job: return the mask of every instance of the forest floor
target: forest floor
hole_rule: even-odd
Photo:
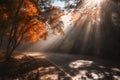
[[[47,60],[46,56],[40,53],[27,53],[19,54],[21,53],[18,53],[14,54],[10,60],[5,62],[3,60],[5,59],[1,59],[0,66],[0,80],[62,80],[64,79],[71,80],[71,78],[67,76],[64,72],[65,71],[60,70],[60,68],[53,63],[48,60]]]
[[[102,60],[91,56],[73,55],[69,54],[49,53],[39,53],[35,52],[37,53],[25,53],[19,54],[19,53],[14,54],[13,59],[7,62],[0,62],[0,80],[120,80],[120,64],[113,62],[105,60]]]

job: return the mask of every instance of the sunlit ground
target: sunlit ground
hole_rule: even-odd
[[[41,53],[39,53],[35,52],[37,53],[33,53],[27,52],[28,53],[24,52],[26,53],[22,53],[22,55],[19,53],[15,54],[13,57],[16,59],[21,59],[25,56],[30,56],[40,59],[44,59],[46,57]]]
[[[108,69],[107,71],[107,67],[100,65],[96,65],[93,61],[83,60],[77,60],[75,61],[70,63],[69,66],[70,67],[73,69],[77,70],[78,72],[79,73],[71,78],[74,80],[79,80],[79,79],[83,80],[81,79],[85,80],[83,79],[90,80],[95,80],[93,79],[97,80],[101,79],[101,80],[105,79],[106,80],[110,79],[107,77],[111,77],[111,80],[119,80],[120,78],[120,76],[118,76],[120,73],[119,74],[120,70],[119,68],[111,68],[110,70]]]

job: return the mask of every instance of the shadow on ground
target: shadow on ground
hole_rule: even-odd
[[[0,80],[57,80],[59,79],[62,80],[60,79],[65,78],[65,74],[62,72],[54,65],[46,60],[45,58],[44,60],[44,57],[40,55],[38,56],[39,55],[35,56],[30,56],[22,55],[22,57],[20,56],[18,56],[13,59],[12,59],[8,62],[1,62],[0,65]]]
[[[71,71],[70,74],[71,72],[70,76],[71,74],[73,78],[73,80],[119,80],[120,78],[119,74],[120,76],[120,69],[118,68],[110,67],[109,65],[109,67],[101,65],[98,63],[93,62],[95,61],[85,60],[77,60],[75,61],[74,61],[70,63],[69,64],[70,69],[71,67]]]
[[[20,55],[15,55],[14,59],[12,59],[8,62],[0,62],[0,80],[119,80],[120,78],[120,67],[116,65],[112,64],[108,62],[107,63],[94,58],[91,59],[89,56],[88,58],[86,57],[73,55],[59,54],[50,54],[50,53],[45,55],[37,54],[31,53],[33,54],[29,54],[25,55],[24,54]]]

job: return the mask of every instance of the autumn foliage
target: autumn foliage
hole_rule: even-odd
[[[21,21],[20,26],[22,24],[25,26],[22,27],[26,28],[22,31],[27,30],[25,33],[24,37],[24,41],[28,41],[33,42],[37,41],[41,38],[47,35],[45,35],[46,31],[44,22],[42,22],[42,21],[35,18],[36,16],[41,15],[37,13],[37,9],[35,5],[31,2],[29,1],[31,0],[24,0],[24,2],[22,8],[20,10],[19,15],[21,19],[22,22]],[[24,24],[27,22],[27,25],[25,25]]]
[[[13,2],[12,4],[8,6],[6,5],[3,7],[1,7],[2,11],[4,9],[8,10],[13,9],[15,9],[10,11],[11,12],[7,11],[5,12],[7,13],[3,13],[1,16],[4,18],[1,20],[8,20],[7,22],[10,21],[8,22],[14,23],[14,19],[15,21],[16,26],[17,24],[17,31],[16,33],[18,37],[17,38],[19,42],[20,38],[19,37],[21,34],[24,35],[24,40],[23,40],[24,42],[27,41],[33,42],[38,40],[43,37],[44,37],[44,34],[46,37],[46,31],[44,23],[42,20],[39,20],[35,18],[37,16],[41,14],[38,14],[36,6],[29,0],[23,0],[23,4],[22,2],[20,7],[20,4],[18,2],[21,0],[10,0],[7,2]],[[15,15],[16,9],[13,8],[16,8],[14,7],[19,8],[19,10],[17,14],[16,13],[16,17]],[[9,31],[7,31],[7,35],[9,36],[10,35]],[[9,20],[8,19],[9,17]]]
[[[40,0],[0,0],[0,46],[2,46],[3,39],[6,38],[8,40],[6,44],[6,58],[9,58],[12,54],[13,52],[21,42],[25,43],[26,42],[33,42],[37,41],[41,39],[45,39],[46,41],[48,34],[48,32],[46,28],[46,24],[45,23],[47,19],[48,21],[49,26],[50,24],[51,29],[55,30],[57,24],[56,23],[62,15],[59,8],[57,7],[50,6],[46,8],[47,5],[44,5],[48,2],[46,1],[51,2],[48,0],[44,1]],[[41,1],[41,5],[38,5],[38,1]],[[40,6],[45,6],[46,10],[45,8],[43,12],[43,8]],[[61,30],[63,28],[59,28],[63,34],[63,30]]]
[[[39,21],[35,19],[31,20],[28,24],[29,24],[29,26],[27,25],[26,27],[30,27],[30,26],[33,28],[29,28],[27,32],[26,31],[24,38],[25,36],[25,40],[23,41],[28,41],[32,42],[30,41],[34,42],[37,41],[42,38],[48,36],[46,35],[47,33],[45,28],[45,24],[41,21]]]
[[[38,18],[42,13],[38,13],[38,11],[41,12],[41,9],[37,7],[35,3],[33,2],[34,0],[33,1],[29,0],[2,0],[0,3],[1,4],[0,7],[0,46],[2,46],[2,42],[4,37],[7,37],[8,41],[6,48],[6,55],[5,55],[8,60],[13,52],[21,42],[34,42],[40,40],[42,38],[47,39],[47,32],[45,26],[44,21]]]

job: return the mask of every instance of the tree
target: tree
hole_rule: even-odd
[[[30,29],[34,27],[36,25],[38,25],[37,19],[36,21],[35,18],[38,15],[37,10],[34,4],[29,0],[7,0],[9,1],[4,1],[4,4],[2,1],[1,5],[2,3],[1,10],[1,22],[2,24],[0,25],[1,31],[0,31],[2,36],[0,36],[1,38],[0,37],[1,41],[1,45],[2,43],[3,38],[5,38],[6,36],[8,43],[6,43],[7,45],[5,55],[7,60],[9,60],[9,59],[11,56],[13,52],[16,48],[21,42],[25,37],[24,34],[25,36],[26,32],[30,32]],[[42,25],[40,25],[38,26],[45,27]],[[7,3],[12,3],[10,4]],[[39,22],[40,24],[40,21]]]
[[[52,29],[54,33],[54,29],[55,30],[62,34],[64,34],[63,29],[63,23],[61,23],[60,19],[63,14],[64,16],[64,12],[60,7],[56,6],[53,6],[52,4],[52,0],[0,0],[0,45],[2,50],[2,47],[3,39],[7,39],[5,54],[6,60],[9,60],[13,53],[16,48],[23,42],[34,42],[40,40],[42,38],[47,39],[48,32],[47,32],[45,23],[47,19],[48,20],[48,24],[51,25],[51,29]],[[69,3],[70,0],[68,0]],[[62,27],[60,26],[61,24],[62,26]],[[65,0],[60,0],[63,1]]]
[[[42,1],[40,0],[6,0],[8,1],[4,0],[1,0],[0,3],[0,46],[2,46],[3,39],[6,38],[8,43],[5,44],[7,45],[6,48],[5,56],[6,60],[9,60],[11,58],[11,54],[12,55],[14,50],[18,47],[21,42],[27,42],[25,41],[33,42],[37,41],[42,38],[46,39],[47,35],[47,33],[46,28],[44,23],[47,18],[46,19],[44,15],[43,17],[43,12],[41,7],[38,6],[38,1]],[[51,9],[50,7],[49,9]]]

